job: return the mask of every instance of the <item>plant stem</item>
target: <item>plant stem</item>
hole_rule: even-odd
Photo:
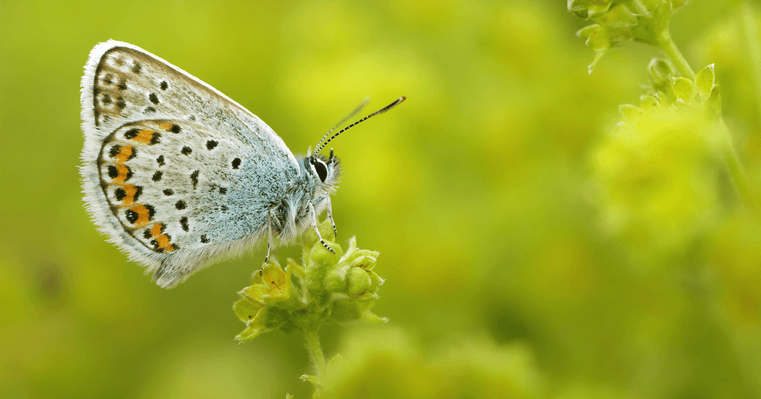
[[[722,154],[727,164],[728,171],[743,203],[751,212],[754,217],[761,220],[761,214],[757,203],[754,198],[746,177],[744,169],[735,150],[729,130],[723,120],[720,121],[718,135],[719,133],[722,143]],[[673,41],[668,31],[663,34],[659,44],[662,50],[665,52],[682,76],[694,81],[696,75]]]
[[[320,343],[318,331],[316,330],[312,330],[308,331],[304,331],[308,351],[316,370],[316,377],[322,377],[326,367],[326,363],[323,351]]]
[[[667,29],[662,35],[661,39],[659,42],[659,46],[666,54],[682,76],[686,78],[694,81],[696,75],[672,39]]]
[[[728,128],[722,120],[719,125],[719,134],[722,140],[722,152],[727,164],[728,171],[738,192],[741,200],[756,218],[760,218],[758,204],[754,198],[745,174],[745,171],[733,146]]]

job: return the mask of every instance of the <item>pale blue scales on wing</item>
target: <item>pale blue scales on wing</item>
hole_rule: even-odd
[[[249,111],[211,87],[158,57],[127,43],[110,41],[98,45],[91,51],[82,81],[82,126],[85,139],[80,170],[87,208],[100,229],[132,259],[141,263],[154,273],[154,280],[163,287],[172,287],[220,255],[235,255],[266,236],[269,248],[275,238],[287,243],[311,226],[316,230],[317,216],[326,209],[331,220],[330,194],[335,190],[340,171],[337,157],[320,157],[319,152],[329,140],[320,140],[316,152],[296,158],[271,128]],[[403,98],[363,119],[382,113],[401,102]]]

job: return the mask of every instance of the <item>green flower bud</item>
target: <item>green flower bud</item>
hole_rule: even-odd
[[[663,59],[657,58],[653,58],[648,66],[649,73],[650,77],[654,84],[659,86],[668,84],[670,85],[671,81],[671,77],[675,76],[675,72],[669,62]]]
[[[255,301],[268,305],[276,303],[290,298],[291,279],[290,270],[286,272],[278,265],[273,263],[263,265],[262,269],[254,274],[254,285],[245,288],[241,293]]]
[[[695,79],[695,85],[697,92],[697,97],[699,101],[705,101],[710,98],[713,91],[715,85],[715,81],[714,64],[710,64],[698,72]]]
[[[612,0],[568,0],[567,5],[569,11],[572,12],[578,16],[584,18],[590,18],[607,13],[614,1]]]
[[[631,27],[630,32],[633,37],[638,40],[655,45],[659,45],[665,37],[668,37],[668,30],[670,21],[672,14],[672,10],[671,1],[667,0],[657,2],[654,6],[648,7],[648,15],[639,15],[637,24]]]
[[[286,269],[281,268],[277,263],[267,264],[254,274],[252,285],[240,291],[241,299],[234,304],[233,309],[237,317],[246,323],[246,329],[235,338],[241,341],[252,339],[264,332],[277,329],[287,332],[291,330],[316,331],[329,318],[339,321],[345,321],[361,319],[370,322],[380,322],[384,320],[370,312],[379,287],[383,281],[373,270],[380,253],[357,248],[355,239],[351,238],[346,252],[337,244],[330,242],[335,254],[327,250],[313,233],[303,241],[304,267],[289,258]],[[332,237],[332,226],[324,222],[321,226],[321,234]]]
[[[357,301],[351,298],[345,297],[334,300],[333,307],[330,317],[339,322],[346,322],[359,319],[362,313],[362,309]]]
[[[607,13],[594,20],[604,26],[617,29],[626,29],[638,23],[637,17],[633,14],[629,8],[622,4],[614,7]]]
[[[675,94],[678,100],[685,102],[690,101],[693,97],[695,90],[693,83],[691,80],[681,77],[672,78],[672,87]]]
[[[343,293],[347,292],[348,283],[347,278],[347,273],[348,267],[335,267],[328,270],[323,280],[323,285],[326,290],[337,293]]]
[[[261,310],[263,306],[256,302],[251,301],[249,298],[244,297],[234,304],[233,309],[237,317],[243,322],[247,323],[255,317],[257,313]]]
[[[353,296],[357,296],[362,294],[370,288],[371,284],[371,280],[368,272],[361,268],[354,267],[349,269],[348,284],[348,291],[349,295]]]
[[[357,268],[361,268],[365,270],[372,270],[377,262],[378,253],[374,251],[360,250],[362,251],[356,251],[358,256],[357,256],[351,261],[350,266]]]
[[[247,328],[242,332],[234,338],[238,341],[242,342],[250,340],[260,335],[268,329],[265,325],[265,322],[267,318],[267,308],[261,308],[257,313],[252,320],[247,321]]]

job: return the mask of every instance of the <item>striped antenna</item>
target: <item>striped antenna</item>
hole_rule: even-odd
[[[347,115],[327,132],[326,132],[318,142],[315,148],[319,147],[322,142],[332,133],[340,126],[347,122],[351,118],[363,109],[369,101],[369,98],[365,98],[359,105],[356,109],[354,109],[351,113]],[[315,153],[310,154],[314,155]]]
[[[390,104],[383,108],[370,114],[359,120],[342,129],[331,137],[325,141],[318,145],[312,155],[316,155],[331,141],[344,132],[356,125],[372,117],[386,112],[392,109],[404,101],[407,97],[402,96]]]

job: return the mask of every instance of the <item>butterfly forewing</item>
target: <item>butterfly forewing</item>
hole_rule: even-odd
[[[272,182],[283,184],[299,173],[295,158],[278,136],[256,116],[214,89],[161,59],[132,45],[113,41],[95,46],[86,65],[82,86],[82,112],[85,141],[81,171],[86,201],[96,223],[132,258],[157,271],[156,277],[160,285],[171,286],[202,266],[211,257],[228,252],[260,237],[265,223],[262,217],[246,217],[248,209],[265,209],[283,188]]]

